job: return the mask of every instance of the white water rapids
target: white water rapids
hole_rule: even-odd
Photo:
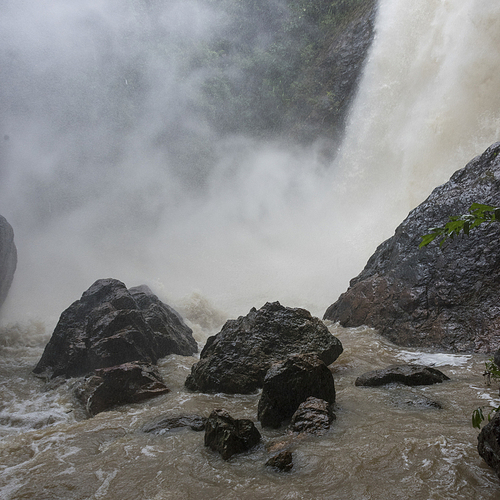
[[[185,128],[199,132],[200,125],[183,116],[183,94],[195,89],[196,79],[181,85],[177,82],[177,60],[158,61],[126,42],[144,42],[144,19],[118,1],[6,0],[0,3],[0,38],[5,75],[1,96],[10,104],[1,117],[0,211],[14,227],[20,262],[4,314],[0,337],[0,498],[7,500],[32,499],[304,499],[498,499],[500,482],[476,452],[476,432],[469,423],[473,408],[498,404],[498,387],[484,385],[484,357],[421,352],[395,347],[370,330],[330,327],[344,344],[345,353],[332,365],[337,391],[337,420],[327,437],[308,439],[296,446],[294,471],[287,475],[265,470],[266,446],[280,435],[274,431],[263,431],[264,444],[254,452],[225,461],[203,447],[203,435],[189,430],[156,437],[141,433],[141,425],[163,414],[202,413],[221,406],[238,418],[256,419],[257,396],[187,394],[182,385],[195,358],[167,357],[160,368],[172,392],[145,404],[127,406],[86,420],[76,408],[66,384],[49,392],[31,373],[61,312],[98,278],[115,277],[130,286],[144,283],[187,317],[201,346],[226,318],[245,314],[269,300],[307,308],[319,317],[347,286],[382,240],[390,236],[407,213],[456,170],[500,137],[500,3],[483,0],[380,0],[375,37],[337,162],[325,169],[312,148],[291,150],[238,136],[216,144],[217,164],[205,180],[202,191],[188,187],[164,165],[169,158],[153,147],[153,138],[166,120],[181,120]],[[417,360],[437,366],[453,380],[409,393],[440,402],[442,410],[414,407],[390,389],[364,390],[353,386],[360,373],[396,362]],[[144,116],[122,138],[115,117],[125,110],[112,106],[95,86],[102,77],[110,88],[126,92],[129,80],[111,78],[106,71],[115,65],[126,67],[131,55],[147,76]],[[169,2],[154,22],[176,34],[188,29],[203,41],[219,20],[204,2]]]

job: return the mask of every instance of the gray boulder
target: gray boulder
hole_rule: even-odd
[[[134,362],[97,370],[83,381],[81,385],[75,389],[75,395],[83,404],[87,412],[91,416],[124,404],[136,403],[170,392],[164,383],[156,367],[135,362]]]
[[[4,217],[0,215],[0,308],[6,299],[6,298],[13,280],[14,275],[17,265],[17,249],[14,242],[14,233],[11,226]]]
[[[393,365],[384,369],[371,371],[364,374],[357,378],[355,382],[355,386],[371,386],[369,387],[380,386],[395,383],[411,386],[430,385],[443,382],[450,379],[445,374],[434,368],[421,365]]]
[[[234,320],[228,320],[218,334],[209,338],[200,355],[200,361],[193,366],[185,384],[189,390],[205,392],[246,393],[254,392],[263,385],[265,375],[272,364],[294,354],[305,353],[315,353],[327,366],[336,360],[343,350],[341,342],[329,332],[323,322],[304,309],[283,307],[279,302],[267,303],[259,310],[252,308],[248,315]]]
[[[205,437],[204,441],[205,445],[215,451],[219,452],[223,459],[227,460],[235,454],[242,453],[249,450],[258,444],[262,437],[253,422],[247,419],[233,419],[227,411],[220,409],[215,409],[210,415],[206,423],[205,430]]]
[[[500,224],[496,223],[474,229],[469,236],[458,237],[450,241],[442,248],[435,242],[419,250],[421,236],[429,232],[429,228],[443,226],[450,216],[464,214],[474,202],[500,206],[500,143],[496,143],[455,173],[448,182],[436,188],[428,198],[408,215],[392,237],[381,244],[369,260],[363,271],[351,281],[349,289],[325,311],[324,319],[335,321],[346,327],[370,326],[397,345],[427,347],[456,352],[460,351],[491,352],[500,347]]]
[[[314,354],[300,354],[292,356],[285,360],[272,365],[265,377],[261,397],[258,404],[258,419],[264,427],[279,427],[285,421],[290,419],[299,406],[311,396],[324,400],[331,404],[335,403],[335,391],[333,375],[326,365]]]
[[[122,282],[114,279],[103,279],[95,282],[81,297],[62,313],[51,338],[39,362],[34,370],[35,374],[47,379],[59,376],[70,377],[86,375],[96,369],[114,366],[133,361],[155,364],[159,359],[170,354],[191,355],[197,352],[197,344],[192,335],[192,331],[174,310],[164,304],[145,286],[128,290]]]
[[[491,468],[495,471],[500,479],[500,412],[496,412],[490,422],[484,426],[478,436],[478,446],[477,446],[479,454]]]

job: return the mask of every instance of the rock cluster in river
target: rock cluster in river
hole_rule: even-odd
[[[450,216],[464,214],[474,202],[500,206],[500,143],[496,143],[454,174],[448,182],[436,188],[425,201],[410,213],[391,238],[381,244],[358,276],[351,280],[349,288],[325,313],[324,319],[335,321],[346,327],[365,325],[375,328],[384,336],[399,345],[437,348],[453,351],[491,352],[500,346],[500,224],[492,224],[474,229],[469,236],[457,237],[441,248],[436,242],[420,249],[421,236],[429,232],[429,228],[443,226]]]
[[[289,420],[303,402],[310,397],[318,398],[331,404],[335,403],[335,391],[333,375],[326,365],[314,354],[298,354],[272,365],[265,376],[262,393],[258,405],[258,413],[257,417],[263,427],[280,427],[284,421]]]
[[[60,376],[71,377],[86,375],[94,370],[136,361],[148,364],[154,364],[161,358],[170,354],[191,355],[197,352],[197,344],[192,335],[192,331],[184,322],[177,312],[162,302],[145,286],[128,289],[123,283],[115,279],[102,279],[97,281],[75,302],[63,312],[38,364],[33,373],[48,379]]]
[[[14,275],[17,265],[17,250],[14,241],[14,232],[12,227],[4,217],[0,215],[0,308],[6,299],[6,298],[13,280]]]
[[[336,360],[343,350],[341,342],[331,334],[321,320],[312,316],[306,309],[284,307],[279,302],[267,303],[257,311],[254,307],[246,316],[240,316],[237,320],[228,320],[217,335],[209,337],[200,355],[200,361],[193,366],[185,384],[189,390],[205,392],[250,393],[262,387],[267,372],[273,363],[279,362],[295,354],[315,353],[327,366]]]

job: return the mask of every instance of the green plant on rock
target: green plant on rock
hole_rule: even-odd
[[[422,236],[422,240],[419,246],[421,248],[426,246],[437,238],[441,238],[440,247],[449,239],[452,239],[462,233],[469,235],[469,231],[485,223],[499,222],[500,218],[500,207],[476,203],[472,204],[467,213],[459,216],[451,216],[448,223],[441,227],[429,228],[430,233]]]
[[[494,414],[500,410],[500,406],[491,408],[489,412],[485,418],[483,411],[483,407],[479,407],[473,411],[472,416],[472,426],[475,428],[480,429],[483,422],[487,419],[489,422]],[[494,362],[493,358],[489,358],[485,363],[485,371],[482,375],[486,377],[487,384],[490,385],[491,379],[500,380],[500,369]]]

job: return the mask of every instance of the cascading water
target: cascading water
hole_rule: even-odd
[[[368,329],[331,328],[346,350],[333,367],[337,393],[337,420],[329,436],[302,442],[295,452],[295,472],[283,476],[264,469],[265,449],[224,462],[203,447],[203,436],[191,431],[153,437],[140,432],[141,426],[161,414],[202,413],[223,405],[236,417],[255,420],[258,395],[240,396],[189,394],[182,387],[194,358],[170,357],[160,367],[172,393],[141,405],[132,405],[85,420],[77,411],[65,385],[50,391],[30,375],[60,313],[97,278],[114,277],[131,286],[146,282],[159,296],[189,316],[200,344],[225,320],[271,300],[307,308],[318,316],[343,291],[376,247],[431,190],[499,137],[500,5],[485,1],[454,0],[380,1],[376,35],[342,146],[334,164],[325,170],[312,148],[292,150],[242,137],[220,140],[189,112],[189,100],[204,76],[194,73],[182,80],[182,66],[173,51],[161,57],[151,39],[160,35],[186,44],[207,39],[223,17],[206,2],[166,2],[153,18],[136,8],[140,3],[77,1],[28,2],[7,0],[0,5],[0,34],[3,68],[0,186],[0,211],[15,228],[20,263],[6,308],[0,338],[0,497],[10,500],[25,498],[47,499],[334,498],[495,499],[500,491],[498,480],[477,454],[470,415],[475,407],[497,403],[496,388],[483,385],[483,357],[422,353],[393,346]],[[361,372],[406,359],[436,365],[453,381],[403,395],[388,390],[355,388],[353,382]],[[206,141],[213,166],[209,172],[200,171],[199,159],[186,161],[186,171],[179,171],[178,153],[161,149],[161,134],[175,134],[177,129],[197,142]],[[440,403],[443,409],[411,407],[408,402],[424,395]],[[263,431],[266,444],[280,435],[274,431]],[[126,98],[134,91],[141,101]]]

